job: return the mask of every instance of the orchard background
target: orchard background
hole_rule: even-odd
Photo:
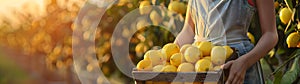
[[[78,45],[85,42],[94,41],[96,47],[89,47],[87,51],[92,51],[86,53],[83,60],[84,65],[79,69],[88,72],[98,72],[95,66],[99,66],[107,79],[113,84],[124,84],[133,83],[133,79],[122,74],[118,69],[113,60],[111,50],[111,36],[116,26],[124,16],[134,10],[138,10],[139,16],[137,22],[133,23],[129,26],[123,26],[127,30],[122,31],[122,35],[126,37],[133,32],[130,28],[137,28],[138,30],[130,40],[129,58],[135,64],[142,59],[143,55],[147,50],[155,48],[160,49],[164,44],[169,43],[174,41],[176,34],[174,35],[168,30],[175,31],[180,31],[184,23],[186,7],[188,0],[121,0],[117,1],[105,11],[97,28],[96,32],[84,31],[77,37],[72,37],[73,32],[79,26],[74,23],[77,17],[83,17],[77,14],[81,11],[90,15],[97,15],[94,10],[85,10],[85,8],[94,9],[98,8],[91,1],[81,0],[26,0],[22,1],[18,0],[2,0],[0,3],[0,45],[1,49],[0,58],[0,84],[9,84],[22,83],[29,84],[36,83],[72,84],[80,82],[73,67],[73,60],[72,45]],[[276,24],[279,37],[279,41],[275,48],[266,56],[260,60],[263,68],[265,80],[267,84],[300,84],[300,68],[299,64],[300,54],[300,34],[298,33],[300,29],[300,0],[275,0],[274,7],[276,11]],[[254,45],[260,36],[260,30],[258,24],[257,16],[255,16],[249,29],[248,35]],[[83,18],[80,23],[83,25],[79,28],[85,28],[85,25],[90,25],[93,17]],[[100,76],[97,80],[90,80],[90,83],[104,83]],[[93,63],[93,54],[96,54],[97,63]],[[116,45],[123,44],[122,40],[119,40]],[[153,8],[149,6],[160,6],[160,8]],[[144,25],[151,25],[149,26],[142,26]]]

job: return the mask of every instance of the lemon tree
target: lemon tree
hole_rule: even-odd
[[[261,62],[264,73],[265,80],[267,84],[286,84],[299,83],[299,71],[298,68],[300,67],[295,65],[299,65],[298,58],[300,53],[299,50],[300,46],[298,46],[300,42],[299,39],[299,31],[298,27],[299,23],[300,11],[299,0],[274,0],[274,8],[276,11],[276,23],[278,34],[279,40],[277,44],[274,49],[271,50],[267,56],[260,60]],[[257,43],[259,40],[260,35],[259,24],[258,26],[259,21],[256,19],[258,15],[255,15],[255,17],[249,30],[248,36],[252,43]]]

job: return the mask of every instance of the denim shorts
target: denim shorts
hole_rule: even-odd
[[[245,78],[244,80],[244,84],[263,84],[263,78],[261,70],[261,67],[259,62],[257,62],[257,63],[251,66],[246,72]],[[254,46],[251,42],[250,44],[250,41],[242,41],[238,43],[235,43],[229,44],[230,46],[235,48],[238,52],[239,56],[242,56],[247,53],[251,50],[252,50]]]

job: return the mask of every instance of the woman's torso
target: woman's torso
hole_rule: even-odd
[[[195,41],[202,41],[204,40],[213,42],[215,44],[225,45],[235,43],[237,43],[244,40],[248,40],[247,34],[249,25],[252,17],[255,11],[254,7],[248,4],[248,0],[190,0],[189,4],[190,8],[190,12],[192,19],[195,24]]]

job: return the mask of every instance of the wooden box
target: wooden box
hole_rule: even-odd
[[[137,71],[137,69],[133,69],[132,73],[136,84],[146,84],[146,81],[159,82],[211,82],[219,84],[224,84],[228,76],[229,72],[228,70],[210,71],[206,72],[161,72],[143,71]],[[234,60],[238,58],[238,55],[237,50],[236,50],[233,48],[234,51],[231,57],[226,60],[226,62],[231,61],[229,60]]]

